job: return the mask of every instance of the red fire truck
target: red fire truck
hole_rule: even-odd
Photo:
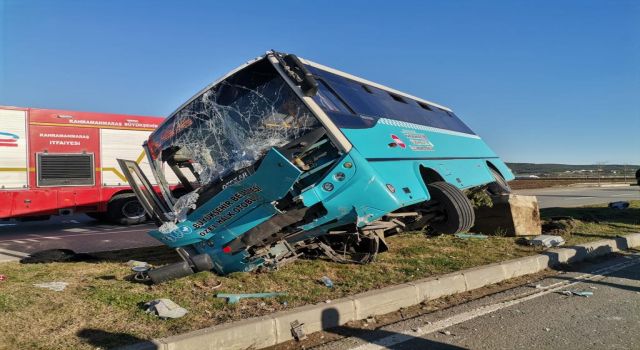
[[[95,218],[122,224],[136,224],[146,220],[145,210],[139,203],[118,167],[116,158],[135,159],[143,169],[149,167],[141,145],[151,132],[162,122],[162,118],[153,117],[31,108],[24,108],[0,106],[0,219],[30,220],[47,218],[52,215],[69,215],[73,213],[83,212]]]

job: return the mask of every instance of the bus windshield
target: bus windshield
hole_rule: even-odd
[[[149,148],[154,158],[160,157],[162,161],[185,163],[194,171],[201,185],[214,182],[235,171],[253,165],[270,147],[280,147],[291,141],[320,126],[319,122],[311,112],[279,74],[268,60],[263,59],[245,68],[201,93],[179,110],[149,138]]]

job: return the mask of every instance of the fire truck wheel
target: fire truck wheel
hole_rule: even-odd
[[[495,180],[494,182],[490,183],[487,187],[487,191],[492,195],[508,194],[511,193],[511,189],[508,183],[501,174],[494,170],[495,169],[489,168]]]
[[[432,200],[438,203],[439,209],[442,213],[444,217],[437,221],[429,223],[431,227],[436,233],[447,234],[455,234],[469,230],[473,225],[475,220],[475,216],[472,204],[462,191],[453,185],[446,182],[434,182],[427,185],[428,190]]]
[[[119,194],[113,197],[108,204],[107,211],[107,216],[109,220],[117,224],[128,225],[144,223],[147,219],[145,211],[141,204],[133,193],[122,193],[124,194]]]

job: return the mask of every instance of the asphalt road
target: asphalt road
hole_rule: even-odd
[[[540,208],[559,207],[574,207],[594,204],[607,203],[615,201],[619,201],[640,200],[640,187],[636,186],[616,186],[614,187],[565,187],[534,189],[520,190],[514,191],[516,194],[537,196]]]
[[[446,309],[407,320],[359,335],[316,347],[323,350],[351,349],[356,350],[390,349],[401,350],[428,349],[640,349],[640,254],[611,258],[603,262],[583,265],[579,270],[558,275]],[[592,292],[594,296],[588,297],[563,295],[563,291]]]
[[[49,249],[64,248],[73,250],[77,252],[95,252],[160,245],[160,243],[145,233],[155,226],[149,224],[130,226],[119,226],[100,223],[84,215],[80,214],[68,217],[57,217],[46,221],[24,222],[0,222],[0,261],[25,256],[30,253]],[[567,207],[623,200],[640,199],[640,188],[635,187],[587,187],[551,188],[515,191],[519,194],[537,195],[541,208],[552,207]]]
[[[95,252],[160,245],[161,243],[147,235],[148,230],[156,226],[149,224],[130,226],[120,226],[101,223],[81,214],[67,217],[57,217],[44,221],[22,222],[0,222],[0,260],[4,260],[24,256],[28,254],[44,250],[61,248],[70,249],[76,252]]]

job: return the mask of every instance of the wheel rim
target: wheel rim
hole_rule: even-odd
[[[145,211],[140,202],[136,200],[132,200],[125,203],[122,207],[122,213],[126,218],[133,219],[138,219],[144,216],[145,215]]]

